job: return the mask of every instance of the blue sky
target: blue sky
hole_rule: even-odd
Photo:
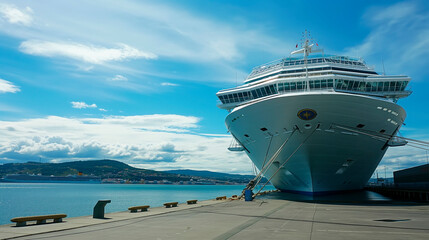
[[[161,170],[182,168],[199,169],[236,173],[251,173],[251,161],[244,154],[227,152],[230,139],[223,124],[227,112],[217,108],[215,94],[218,90],[231,87],[241,83],[254,66],[287,56],[294,48],[304,30],[308,29],[321,47],[328,53],[362,57],[379,72],[383,72],[382,61],[387,74],[403,74],[411,77],[413,94],[398,103],[407,110],[406,126],[400,131],[404,136],[429,141],[429,109],[427,93],[429,89],[429,3],[425,1],[152,1],[42,1],[0,1],[0,163],[34,161],[38,160],[56,162],[106,158],[120,160],[137,167]],[[379,168],[388,172],[426,162],[426,152],[408,147],[389,149]]]

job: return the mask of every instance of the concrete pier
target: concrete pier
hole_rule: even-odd
[[[242,200],[217,200],[202,201],[192,205],[182,204],[174,208],[152,208],[147,212],[122,212],[106,214],[106,219],[94,219],[90,216],[71,218],[66,218],[63,223],[46,224],[15,228],[13,224],[0,226],[0,239],[7,239],[133,239],[295,239],[348,239],[375,239],[379,240],[408,239],[429,239],[429,205],[397,203],[326,203],[306,202],[272,199],[256,199],[248,203]]]

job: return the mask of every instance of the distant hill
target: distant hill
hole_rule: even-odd
[[[165,180],[175,182],[190,181],[191,179],[195,182],[202,181],[210,181],[218,183],[234,182],[235,183],[246,183],[254,177],[250,175],[243,175],[219,173],[206,171],[180,170],[170,171],[166,172],[135,168],[126,164],[125,163],[113,160],[90,160],[88,161],[78,161],[59,163],[40,163],[36,162],[18,163],[9,163],[0,165],[0,178],[8,174],[38,174],[50,176],[51,175],[58,176],[77,175],[80,171],[85,175],[91,175],[98,176],[104,179],[112,178],[117,179],[121,179],[133,181],[139,181],[143,179],[146,181],[155,181]]]

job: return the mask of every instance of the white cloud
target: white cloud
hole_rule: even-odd
[[[21,43],[19,47],[20,51],[28,54],[49,57],[65,57],[93,64],[101,64],[112,61],[122,61],[128,59],[135,59],[139,58],[150,59],[154,59],[158,57],[154,54],[141,51],[125,44],[121,44],[116,48],[108,48],[89,45],[84,45],[79,43],[69,42],[57,42],[34,40],[28,40]]]
[[[71,102],[72,106],[72,108],[84,109],[85,108],[96,108],[97,106],[97,105],[93,103],[94,104],[89,104],[91,105],[84,103],[86,102]]]
[[[107,110],[103,108],[99,108],[99,111],[106,112],[107,112]]]
[[[162,86],[180,86],[178,84],[166,82],[161,83]]]
[[[20,91],[19,87],[16,86],[12,83],[6,80],[2,79],[0,79],[0,93],[15,93]]]
[[[15,24],[30,25],[33,21],[33,19],[31,15],[33,11],[30,7],[26,7],[25,10],[21,10],[12,5],[6,4],[0,4],[0,13],[5,20],[6,20],[10,23]]]
[[[39,56],[56,57],[65,57],[85,63],[98,64],[103,63],[107,64],[117,60],[129,59],[138,57],[150,59],[158,57],[164,61],[194,67],[200,71],[189,70],[182,68],[178,71],[169,71],[168,65],[149,64],[134,66],[124,63],[109,64],[109,69],[127,66],[130,71],[138,71],[147,75],[168,75],[173,79],[182,79],[187,81],[206,82],[218,81],[223,82],[233,82],[235,74],[246,76],[249,69],[244,72],[240,68],[244,66],[240,61],[246,56],[245,52],[270,54],[280,57],[279,49],[288,49],[291,45],[284,39],[276,39],[276,35],[268,34],[268,28],[263,27],[263,23],[251,24],[251,20],[235,17],[231,15],[227,18],[216,19],[214,15],[208,15],[187,7],[181,3],[132,1],[126,0],[124,5],[113,1],[94,1],[90,3],[80,0],[71,2],[54,1],[46,4],[27,3],[36,10],[34,15],[38,22],[25,31],[14,26],[0,25],[0,33],[19,39],[27,39],[21,45],[21,51]],[[122,57],[121,53],[128,50],[123,47],[112,46],[113,43],[123,43],[140,52]],[[101,53],[106,50],[116,50],[117,54],[113,57],[108,54]],[[85,65],[79,68],[86,71],[94,67]],[[201,77],[201,72],[216,77]],[[248,57],[245,62],[253,62]]]
[[[419,6],[419,2],[400,2],[388,7],[378,8],[372,8],[364,15],[364,19],[372,29],[364,41],[359,45],[346,49],[348,55],[359,55],[377,64],[379,72],[382,68],[381,63],[381,57],[386,67],[387,74],[407,74],[415,76],[419,75],[424,76],[429,73],[426,67],[427,63],[427,55],[429,55],[429,16],[427,11],[423,6]]]
[[[116,76],[111,79],[113,81],[128,81],[128,78],[124,77],[126,76],[118,75],[114,75]]]
[[[39,156],[47,160],[59,162],[63,161],[97,159],[110,158],[119,160],[137,167],[161,170],[184,168],[193,169],[201,169],[225,172],[252,173],[251,162],[245,153],[229,152],[227,148],[231,139],[230,135],[195,133],[199,126],[200,119],[194,116],[172,115],[159,115],[113,116],[98,118],[69,118],[53,116],[48,117],[15,121],[0,121],[0,162],[14,162],[36,160]],[[397,170],[426,163],[426,151],[409,147],[398,147],[389,149],[378,169],[380,176],[384,176],[384,165],[388,173]],[[407,135],[407,137],[428,141],[429,137],[427,129],[415,130],[421,136]]]
[[[161,170],[184,168],[193,169],[202,169],[216,171],[244,173],[251,173],[251,162],[244,153],[239,154],[227,151],[230,140],[230,136],[206,136],[193,132],[198,126],[199,118],[193,116],[171,115],[139,115],[135,116],[113,116],[101,118],[68,118],[53,116],[42,118],[17,121],[0,121],[0,162],[22,162],[36,159],[40,156],[44,159],[57,162],[75,160],[99,159],[108,158],[119,160],[137,167]]]

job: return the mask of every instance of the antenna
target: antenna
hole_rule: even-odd
[[[310,91],[310,86],[308,78],[308,64],[307,59],[309,54],[311,53],[318,52],[322,52],[323,54],[323,50],[321,49],[312,49],[315,44],[318,46],[318,44],[317,43],[313,43],[313,39],[311,36],[309,31],[305,30],[302,34],[301,45],[302,48],[298,50],[291,52],[291,55],[303,53],[304,55],[304,61],[306,73],[306,85],[307,91]]]

